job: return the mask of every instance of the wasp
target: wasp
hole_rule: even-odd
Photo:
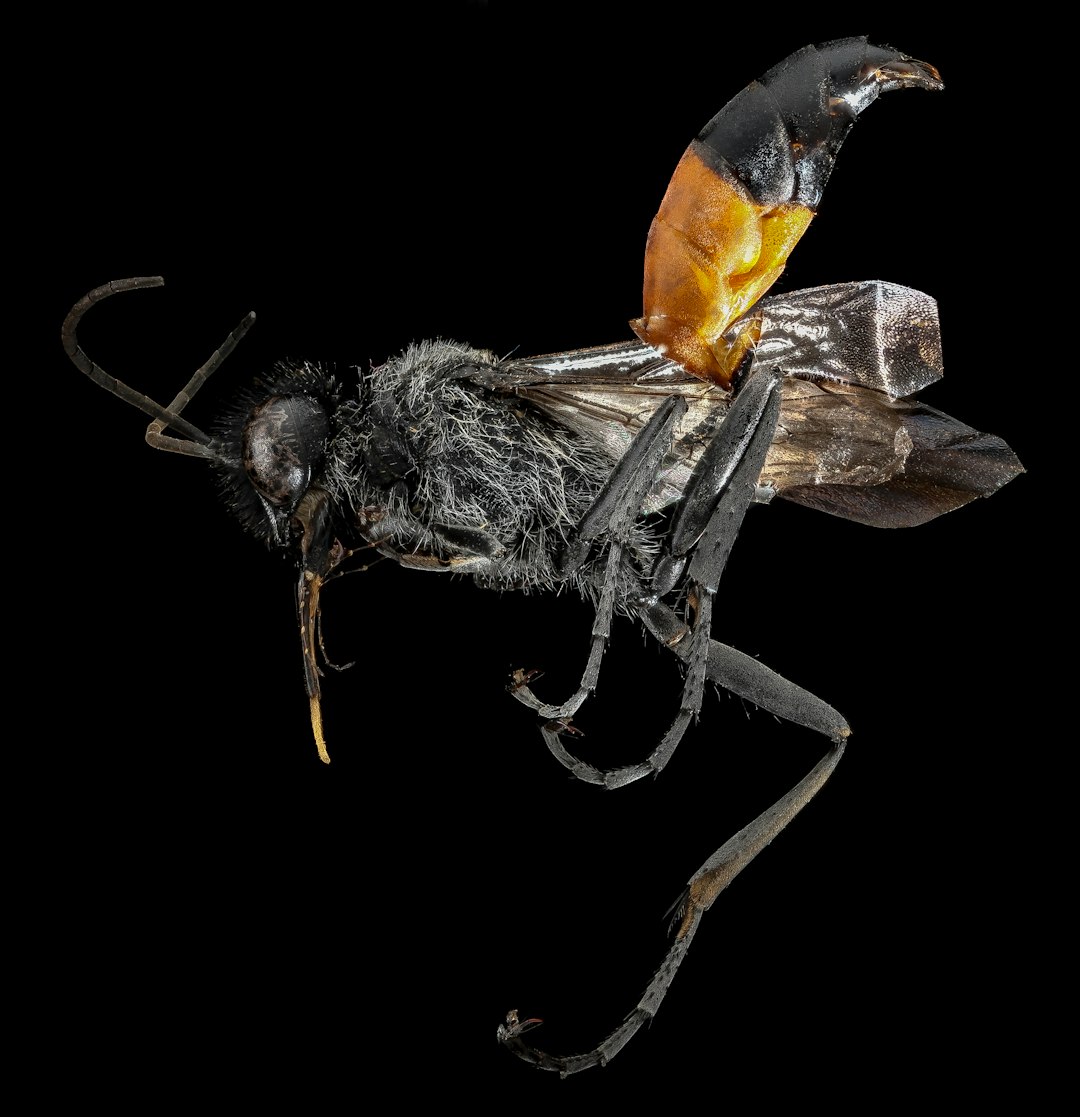
[[[515,671],[509,693],[536,714],[548,750],[575,778],[613,790],[662,771],[699,712],[708,682],[827,739],[827,753],[795,787],[712,854],[690,879],[675,908],[673,941],[660,969],[624,1022],[588,1053],[549,1055],[524,1038],[540,1021],[510,1012],[498,1031],[499,1041],[527,1062],[566,1074],[608,1062],[658,1009],[706,912],[729,883],[809,802],[834,772],[851,731],[834,707],[712,635],[714,609],[727,560],[749,507],[781,498],[875,527],[912,527],[991,493],[1023,471],[1004,441],[975,430],[916,399],[942,372],[938,315],[933,298],[911,289],[875,279],[768,295],[813,217],[839,150],[852,125],[883,91],[942,88],[935,67],[855,37],[799,50],[745,89],[707,123],[680,160],[647,238],[642,316],[630,323],[634,337],[608,345],[535,357],[500,359],[489,351],[451,342],[421,342],[373,370],[342,376],[309,362],[282,362],[251,388],[207,431],[190,421],[186,409],[255,321],[250,314],[167,405],[158,403],[113,377],[84,353],[77,331],[87,309],[109,296],[162,284],[159,277],[118,280],[93,290],[73,307],[62,328],[65,350],[82,373],[151,418],[145,437],[152,447],[205,460],[243,527],[295,561],[297,619],[312,732],[320,759],[331,759],[322,715],[321,604],[325,584],[373,552],[409,569],[464,574],[493,591],[574,589],[593,604],[594,618],[577,687],[556,698],[538,693],[536,672]],[[596,688],[616,616],[630,617],[682,662],[684,683],[669,727],[644,761],[605,770],[575,755],[575,716]]]

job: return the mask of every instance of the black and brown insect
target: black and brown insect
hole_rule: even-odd
[[[816,210],[840,146],[856,118],[882,91],[941,88],[934,67],[856,38],[800,50],[743,91],[707,124],[681,160],[649,233],[643,315],[631,324],[637,340],[532,358],[498,359],[490,352],[452,343],[420,343],[372,372],[344,377],[304,362],[278,365],[207,433],[187,419],[187,405],[250,326],[250,316],[166,407],[110,377],[84,353],[75,335],[84,312],[107,295],[159,284],[159,279],[122,280],[96,289],[75,305],[64,327],[64,346],[82,372],[153,418],[146,436],[154,447],[207,460],[244,527],[298,560],[297,611],[313,734],[322,759],[330,759],[322,727],[319,612],[324,583],[374,552],[409,568],[467,574],[494,590],[575,589],[595,604],[595,620],[581,681],[569,698],[552,702],[534,693],[532,672],[517,671],[510,692],[537,715],[551,753],[579,779],[614,789],[660,771],[699,712],[707,681],[828,738],[829,752],[797,786],[712,855],[691,879],[678,906],[674,942],[654,981],[621,1026],[587,1054],[563,1058],[537,1050],[522,1037],[538,1021],[511,1013],[498,1033],[503,1043],[535,1065],[568,1073],[608,1061],[656,1011],[707,909],[731,880],[817,793],[841,757],[850,729],[837,710],[754,659],[712,639],[713,610],[729,552],[750,505],[782,498],[873,526],[911,527],[994,491],[1022,469],[1007,446],[919,402],[914,396],[942,375],[937,313],[933,299],[905,287],[872,280],[767,296]],[[682,698],[670,727],[645,761],[605,770],[575,756],[573,718],[599,681],[601,662],[616,615],[631,616],[685,664]]]

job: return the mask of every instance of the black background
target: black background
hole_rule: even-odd
[[[999,910],[1019,885],[1021,855],[1008,828],[1030,794],[1016,748],[1032,735],[1034,577],[1048,578],[1035,526],[1042,421],[1017,384],[1030,227],[1010,207],[1023,140],[1000,141],[1016,88],[1003,74],[1023,48],[1006,29],[960,39],[907,12],[765,20],[767,13],[665,5],[647,18],[494,4],[405,9],[406,18],[359,28],[313,14],[274,26],[160,18],[121,29],[90,9],[57,42],[41,180],[62,185],[62,205],[35,214],[49,323],[33,368],[53,431],[35,541],[33,675],[43,689],[28,781],[37,820],[25,840],[43,859],[30,921],[43,954],[38,1022],[92,1096],[270,1098],[299,1087],[311,1103],[388,1084],[406,1100],[432,1088],[485,1109],[655,1087],[674,1098],[838,1099],[912,1091],[944,1074],[946,1096],[993,1082],[1020,1026],[1002,1007],[1023,987]],[[468,583],[382,565],[331,588],[324,605],[331,653],[358,666],[325,682],[324,711],[333,765],[323,767],[310,740],[287,566],[234,527],[198,462],[146,449],[139,415],[77,377],[54,341],[66,308],[93,285],[131,275],[164,274],[166,289],[115,298],[86,318],[81,341],[106,369],[164,402],[250,308],[259,322],[191,412],[196,423],[279,356],[366,366],[427,335],[527,354],[619,340],[640,308],[641,255],[648,224],[686,142],[735,91],[803,43],[863,32],[940,66],[947,92],[886,96],[848,139],[819,216],[789,262],[783,288],[878,276],[924,289],[940,300],[947,375],[927,401],[1009,441],[1030,472],[994,496],[913,531],[878,532],[780,504],[750,514],[717,602],[715,633],[836,704],[856,733],[829,787],[712,909],[658,1019],[609,1067],[560,1085],[497,1048],[494,1029],[509,1007],[548,1018],[536,1041],[555,1052],[588,1048],[633,1006],[666,948],[662,914],[707,854],[803,776],[823,751],[815,736],[713,695],[664,776],[609,795],[568,780],[503,684],[513,667],[546,667],[545,694],[568,689],[585,656],[590,611],[572,598],[492,596]],[[584,745],[610,762],[644,756],[674,713],[680,680],[674,663],[625,622],[617,628],[597,696],[580,716]]]

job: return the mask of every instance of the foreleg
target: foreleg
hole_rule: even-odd
[[[568,700],[559,705],[547,704],[538,699],[526,684],[511,687],[511,694],[547,719],[566,719],[572,716],[596,687],[600,665],[610,632],[626,542],[641,511],[642,503],[654,483],[664,457],[670,451],[675,425],[685,412],[685,401],[673,396],[666,399],[635,438],[590,508],[581,519],[563,557],[559,573],[565,577],[585,562],[599,539],[610,540],[599,600],[593,622],[589,657],[577,690]]]

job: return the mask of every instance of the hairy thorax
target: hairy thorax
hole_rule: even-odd
[[[512,394],[497,395],[481,387],[496,362],[491,353],[452,343],[422,342],[363,377],[359,402],[330,445],[326,472],[328,488],[352,509],[362,538],[407,565],[472,574],[482,585],[498,589],[547,588],[565,581],[592,597],[593,562],[564,578],[559,564],[572,531],[593,502],[614,465],[597,446],[552,421]],[[649,534],[636,526],[628,548],[628,562],[639,568],[650,561]]]

